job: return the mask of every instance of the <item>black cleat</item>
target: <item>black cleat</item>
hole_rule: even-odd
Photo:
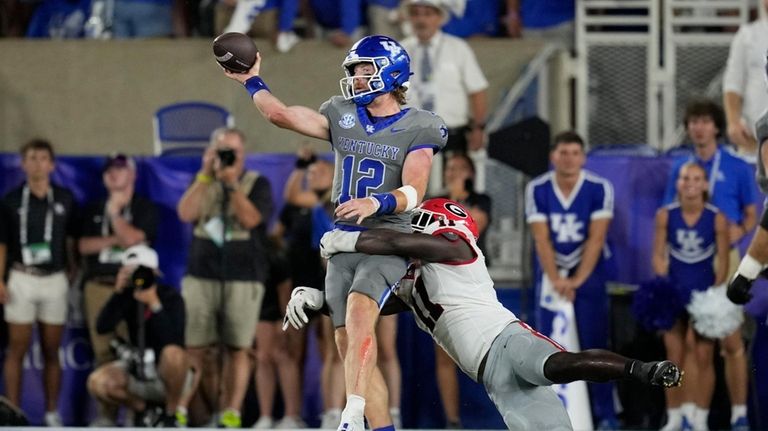
[[[650,365],[650,370],[648,374],[648,384],[655,386],[660,386],[666,388],[677,387],[681,385],[684,372],[678,368],[679,367],[670,361],[666,360],[664,361],[647,363],[646,365]]]
[[[727,290],[727,297],[735,304],[746,304],[752,297],[750,290],[754,281],[748,279],[742,275],[737,273],[732,279],[728,285]]]

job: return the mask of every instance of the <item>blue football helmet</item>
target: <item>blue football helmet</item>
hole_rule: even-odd
[[[351,48],[342,65],[345,75],[340,81],[341,91],[346,100],[352,99],[357,105],[364,106],[369,104],[378,95],[390,92],[402,86],[407,86],[411,74],[410,67],[410,57],[404,48],[395,40],[389,37],[381,35],[373,35],[362,38]],[[374,67],[374,74],[354,77],[354,66],[360,63],[371,63]],[[356,78],[368,79],[367,90],[356,92],[354,88],[354,82]]]

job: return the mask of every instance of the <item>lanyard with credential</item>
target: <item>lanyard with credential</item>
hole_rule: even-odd
[[[715,182],[718,176],[721,155],[719,148],[715,153],[711,170],[710,171],[708,180],[709,182],[709,199],[711,200],[714,196]],[[691,159],[691,161],[703,166],[703,164],[693,156]]]
[[[28,243],[28,220],[30,192],[28,185],[25,185],[22,191],[22,199],[20,211],[20,243],[22,247],[26,246]],[[53,212],[54,202],[52,189],[49,187],[47,194],[47,207],[44,230],[44,243],[50,243],[52,239],[53,223]]]

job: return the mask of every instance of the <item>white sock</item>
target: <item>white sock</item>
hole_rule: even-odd
[[[676,407],[678,408],[673,408],[667,409],[667,421],[666,425],[673,425],[674,428],[679,428],[682,423],[682,411],[680,407]]]
[[[747,406],[744,404],[740,404],[738,405],[732,405],[731,410],[731,423],[734,423],[738,418],[747,416]]]
[[[357,395],[352,394],[347,396],[347,399],[345,407],[342,413],[343,416],[347,416],[351,415],[356,416],[363,416],[364,412],[365,404],[365,398]]]
[[[740,274],[750,280],[754,280],[758,277],[764,266],[764,265],[748,254],[746,254],[742,259],[737,270],[738,274]]]
[[[708,430],[708,421],[709,409],[705,409],[696,407],[695,412],[693,423],[694,430],[699,431]]]
[[[696,410],[696,405],[692,402],[686,402],[682,404],[681,409],[682,414],[688,421],[688,422],[692,424],[694,422]]]

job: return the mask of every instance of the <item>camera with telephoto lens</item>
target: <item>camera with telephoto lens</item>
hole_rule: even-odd
[[[236,159],[236,155],[234,150],[230,148],[223,148],[218,150],[217,151],[217,155],[221,163],[221,167],[228,167],[234,165]]]
[[[155,273],[153,269],[142,265],[136,268],[130,277],[128,288],[130,289],[143,290],[151,288],[155,283]]]
[[[139,376],[138,372],[141,360],[140,356],[139,349],[131,345],[126,341],[120,337],[115,337],[109,341],[109,345],[110,349],[116,358],[126,364],[128,373],[134,376]]]

